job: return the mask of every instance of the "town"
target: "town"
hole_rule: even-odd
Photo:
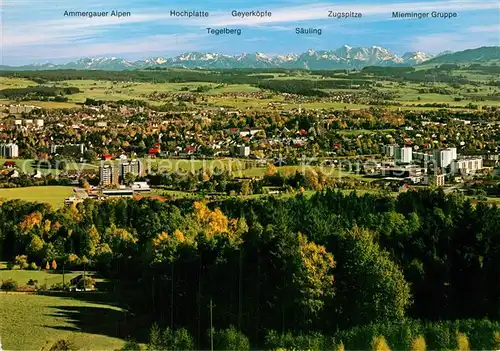
[[[500,159],[498,140],[500,129],[496,112],[441,112],[393,111],[374,108],[367,110],[333,111],[302,108],[300,103],[291,110],[260,112],[219,108],[196,108],[191,111],[159,112],[143,106],[97,104],[67,111],[49,110],[22,104],[1,105],[4,115],[0,126],[3,142],[0,146],[0,158],[4,159],[1,177],[1,187],[11,187],[42,184],[86,184],[85,188],[66,198],[66,204],[82,200],[89,195],[95,198],[141,194],[165,195],[170,190],[189,193],[204,190],[214,195],[257,194],[272,192],[293,192],[302,189],[318,190],[327,186],[356,189],[390,189],[396,192],[423,186],[439,187],[472,195],[480,194],[493,197],[500,195],[491,184],[498,175],[495,169]],[[217,176],[230,169],[223,182],[230,181],[230,185],[222,186]],[[297,171],[303,176],[301,181],[291,180]],[[178,176],[168,181],[168,174],[176,172]]]

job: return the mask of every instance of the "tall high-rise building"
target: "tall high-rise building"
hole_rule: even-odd
[[[412,148],[410,147],[404,146],[406,147],[395,147],[394,152],[395,162],[398,163],[403,164],[407,164],[412,162]]]
[[[457,159],[457,153],[456,148],[448,148],[446,149],[438,149],[434,150],[434,157],[436,164],[437,167],[443,168],[448,167],[451,163],[452,161]]]
[[[399,147],[398,146],[393,144],[389,145],[384,145],[384,152],[385,156],[392,157],[394,157],[395,153],[395,148]]]
[[[123,181],[123,179],[127,173],[131,173],[138,177],[139,177],[143,175],[143,168],[141,162],[138,160],[130,160],[132,161],[127,161],[120,163],[120,168],[119,175]]]
[[[99,170],[100,178],[100,184],[101,186],[112,185],[119,185],[118,169],[115,165],[109,164],[104,164],[102,165],[101,165]]]

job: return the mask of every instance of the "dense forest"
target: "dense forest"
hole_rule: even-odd
[[[258,88],[280,92],[308,96],[327,96],[330,94],[319,89],[338,89],[367,88],[373,84],[370,80],[362,79],[341,79],[319,80],[308,80],[304,79],[282,80],[277,79],[273,80],[266,80],[258,84]]]
[[[235,84],[256,84],[265,79],[270,79],[275,76],[268,74],[257,74],[235,70],[221,71],[181,70],[141,70],[119,71],[81,70],[46,70],[44,71],[0,71],[0,76],[13,78],[17,77],[30,79],[39,83],[44,83],[48,81],[77,80],[88,80],[126,81],[141,82],[166,83],[176,83],[199,82]]]
[[[55,97],[79,93],[80,89],[76,87],[62,87],[44,86],[40,85],[36,86],[21,88],[9,88],[0,90],[0,98],[10,99],[14,99],[31,100],[29,99],[37,100],[46,98],[51,97]]]
[[[304,83],[309,85],[315,84],[312,89],[336,89],[349,88],[353,83],[364,87],[374,84],[377,79],[390,79],[402,81],[425,82],[440,82],[454,84],[477,84],[477,82],[469,80],[464,75],[450,74],[454,72],[462,73],[462,71],[472,70],[483,75],[488,80],[492,74],[497,74],[500,66],[475,64],[471,66],[451,64],[443,64],[439,66],[417,70],[413,67],[383,67],[369,66],[359,70],[334,70],[330,71],[320,70],[252,69],[224,69],[202,70],[166,69],[156,69],[113,71],[89,70],[70,70],[10,71],[0,71],[0,77],[23,78],[29,79],[42,84],[49,81],[76,80],[95,80],[170,83],[205,82],[221,84],[249,84],[258,86],[260,84],[270,84],[277,73],[287,76],[294,76],[298,78],[305,74],[319,75],[323,78],[337,78],[337,81],[327,80],[312,81],[301,79],[285,81],[289,84],[293,82],[300,84]],[[282,87],[286,82],[282,81],[278,85]]]
[[[147,323],[186,329],[192,334],[197,346],[202,345],[209,322],[208,304],[213,301],[213,323],[217,330],[234,326],[248,336],[254,346],[269,342],[269,330],[295,334],[317,332],[327,335],[371,323],[400,325],[411,320],[435,321],[487,318],[493,321],[500,319],[500,285],[496,284],[499,275],[500,241],[500,209],[484,203],[474,204],[457,194],[446,195],[440,190],[407,191],[396,198],[380,195],[345,195],[341,192],[327,189],[308,198],[301,195],[290,198],[265,197],[249,200],[235,198],[218,202],[205,203],[182,200],[167,203],[149,199],[117,199],[100,202],[87,200],[78,206],[54,210],[47,205],[12,201],[3,202],[0,208],[0,259],[12,262],[34,262],[37,266],[56,259],[60,268],[64,262],[66,269],[86,267],[129,287],[119,296],[138,294],[128,305],[136,317],[146,315]]]

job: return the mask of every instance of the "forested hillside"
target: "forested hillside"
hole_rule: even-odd
[[[213,301],[213,325],[218,329],[234,326],[248,336],[253,345],[262,345],[269,330],[294,333],[318,331],[330,336],[340,330],[372,323],[400,322],[410,318],[430,321],[485,317],[497,321],[500,316],[500,287],[496,282],[500,271],[500,210],[482,203],[474,204],[458,195],[444,195],[441,190],[411,191],[400,194],[397,199],[380,195],[344,195],[333,190],[326,190],[311,197],[238,199],[208,204],[186,200],[168,203],[151,200],[118,199],[101,202],[87,201],[75,207],[55,211],[46,205],[9,201],[0,206],[0,237],[1,259],[14,262],[27,254],[26,261],[40,264],[53,259],[66,264],[66,269],[86,267],[127,284],[128,289],[121,293],[141,296],[130,307],[136,317],[146,315],[148,322],[175,328],[184,327],[193,335],[198,346],[202,344],[209,322],[209,302]]]

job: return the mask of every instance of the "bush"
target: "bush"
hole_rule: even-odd
[[[448,349],[453,347],[450,347],[452,338],[450,334],[450,327],[447,323],[443,322],[438,322],[434,323],[429,323],[425,325],[425,338],[427,345],[430,349]]]
[[[500,324],[497,322],[493,322],[486,319],[480,320],[474,320],[470,319],[468,320],[464,320],[457,322],[459,331],[467,335],[469,343],[471,349],[485,349],[489,350],[494,349],[499,349],[500,343],[495,341],[495,333],[500,332]]]
[[[250,346],[248,338],[243,334],[231,326],[230,328],[223,330],[214,330],[214,349],[221,350],[250,350]]]
[[[38,284],[38,280],[29,279],[27,283],[28,286],[34,286]]]
[[[49,349],[49,351],[67,351],[74,350],[76,349],[74,345],[70,341],[62,339],[57,341],[53,344],[51,346]]]
[[[4,280],[1,285],[1,289],[5,291],[15,291],[18,289],[18,285],[17,282],[12,279],[6,279],[8,280]]]
[[[28,269],[31,270],[38,270],[38,267],[35,262],[31,262],[29,265]]]
[[[407,320],[401,323],[378,323],[355,327],[350,329],[337,332],[331,338],[318,334],[303,335],[281,334],[271,331],[266,335],[265,342],[266,349],[283,349],[336,350],[342,345],[345,349],[352,350],[384,349],[383,343],[379,338],[383,336],[385,344],[396,350],[424,351],[428,349],[468,350],[500,350],[500,323],[495,321],[470,319],[444,322],[431,322],[423,323],[417,320]]]
[[[140,351],[141,349],[140,345],[136,342],[129,340],[125,342],[125,344],[121,350],[122,351]]]
[[[13,262],[8,261],[6,266],[7,268],[7,270],[13,270],[15,266],[15,263]]]
[[[150,330],[149,341],[147,348],[149,350],[194,350],[194,343],[193,339],[186,329],[183,328],[173,331],[169,328],[166,328],[162,333],[157,324],[153,324]]]
[[[34,292],[36,291],[36,287],[35,286],[31,286],[25,285],[26,286],[22,286],[18,287],[17,291],[24,292]]]
[[[177,330],[176,330],[174,334],[174,338],[173,349],[176,350],[193,350],[194,348],[194,342],[192,338],[186,329],[182,328]]]
[[[69,285],[66,283],[64,286],[62,282],[57,282],[59,283],[55,283],[50,286],[50,290],[60,291],[68,289]]]

